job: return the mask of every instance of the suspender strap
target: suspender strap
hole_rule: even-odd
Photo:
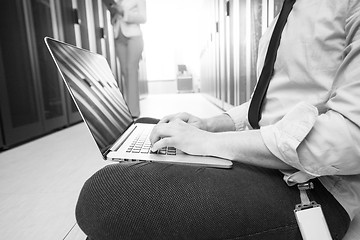
[[[312,182],[309,182],[307,183],[298,184],[298,189],[300,190],[300,194],[301,204],[303,206],[309,206],[311,203],[307,194],[307,190],[315,188]]]

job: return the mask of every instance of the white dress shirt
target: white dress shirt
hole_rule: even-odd
[[[327,189],[338,200],[348,213],[351,219],[360,211],[360,0],[297,0],[284,28],[274,68],[274,74],[269,86],[267,94],[263,104],[260,130],[265,144],[274,155],[289,165],[293,166],[296,170],[284,173],[284,180],[290,185],[305,181],[317,177]],[[227,113],[234,121],[238,131],[251,129],[247,119],[249,101],[239,106],[231,109]],[[259,76],[262,69],[268,45],[277,17],[260,40],[257,71]],[[353,233],[353,239],[360,239],[360,233]],[[350,228],[360,232],[360,225]]]
[[[115,16],[113,21],[115,32],[115,38],[119,35],[116,31],[121,29],[122,34],[126,37],[130,37],[141,36],[142,32],[140,27],[140,23],[141,24],[145,23],[147,19],[146,8],[146,0],[123,0],[115,2],[123,7],[123,16],[117,15]]]

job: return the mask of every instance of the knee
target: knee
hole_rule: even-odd
[[[119,169],[115,169],[113,165],[105,167],[97,172],[86,181],[80,193],[76,207],[75,213],[77,222],[79,226],[87,236],[88,236],[92,239],[100,240],[101,239],[117,239],[117,236],[109,236],[114,233],[110,230],[112,224],[108,221],[116,218],[117,212],[112,209],[111,203],[116,201],[113,198],[117,195],[114,191],[115,186],[112,181],[116,181],[116,172]]]
[[[100,202],[98,198],[99,183],[98,176],[96,176],[100,173],[96,173],[96,174],[89,178],[85,183],[80,193],[76,207],[75,212],[76,219],[79,226],[88,236],[92,235],[92,231],[96,228],[96,220],[99,213],[98,211]]]
[[[149,163],[143,163],[127,162],[129,163],[113,164],[105,167],[97,172],[86,181],[80,193],[75,212],[77,223],[84,233],[92,239],[100,240],[103,239],[107,240],[118,239],[128,239],[141,234],[140,221],[148,215],[148,209],[143,201],[144,187],[145,183],[154,176],[153,172],[156,167]],[[142,168],[146,172],[143,174]]]

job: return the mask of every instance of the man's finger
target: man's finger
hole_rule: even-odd
[[[188,122],[189,120],[189,114],[185,112],[181,112],[183,113],[180,113],[177,115],[177,119],[179,119],[185,122]]]
[[[172,137],[165,137],[167,138],[163,138],[159,140],[152,145],[151,151],[155,152],[156,151],[157,151],[165,147],[173,147],[173,144]]]
[[[159,122],[160,123],[167,123],[171,121],[171,118],[172,120],[175,115],[176,114],[174,114],[170,115],[168,115],[162,118]]]
[[[152,131],[149,138],[151,144],[153,145],[158,141],[163,138],[172,136],[173,135],[174,129],[167,123],[160,123],[156,125],[155,126]]]

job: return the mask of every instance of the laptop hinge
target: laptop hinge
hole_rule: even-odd
[[[128,138],[131,134],[137,127],[137,126],[133,124],[133,125],[129,127],[123,135],[116,141],[112,147],[108,149],[106,154],[111,151],[117,151],[120,147]]]

